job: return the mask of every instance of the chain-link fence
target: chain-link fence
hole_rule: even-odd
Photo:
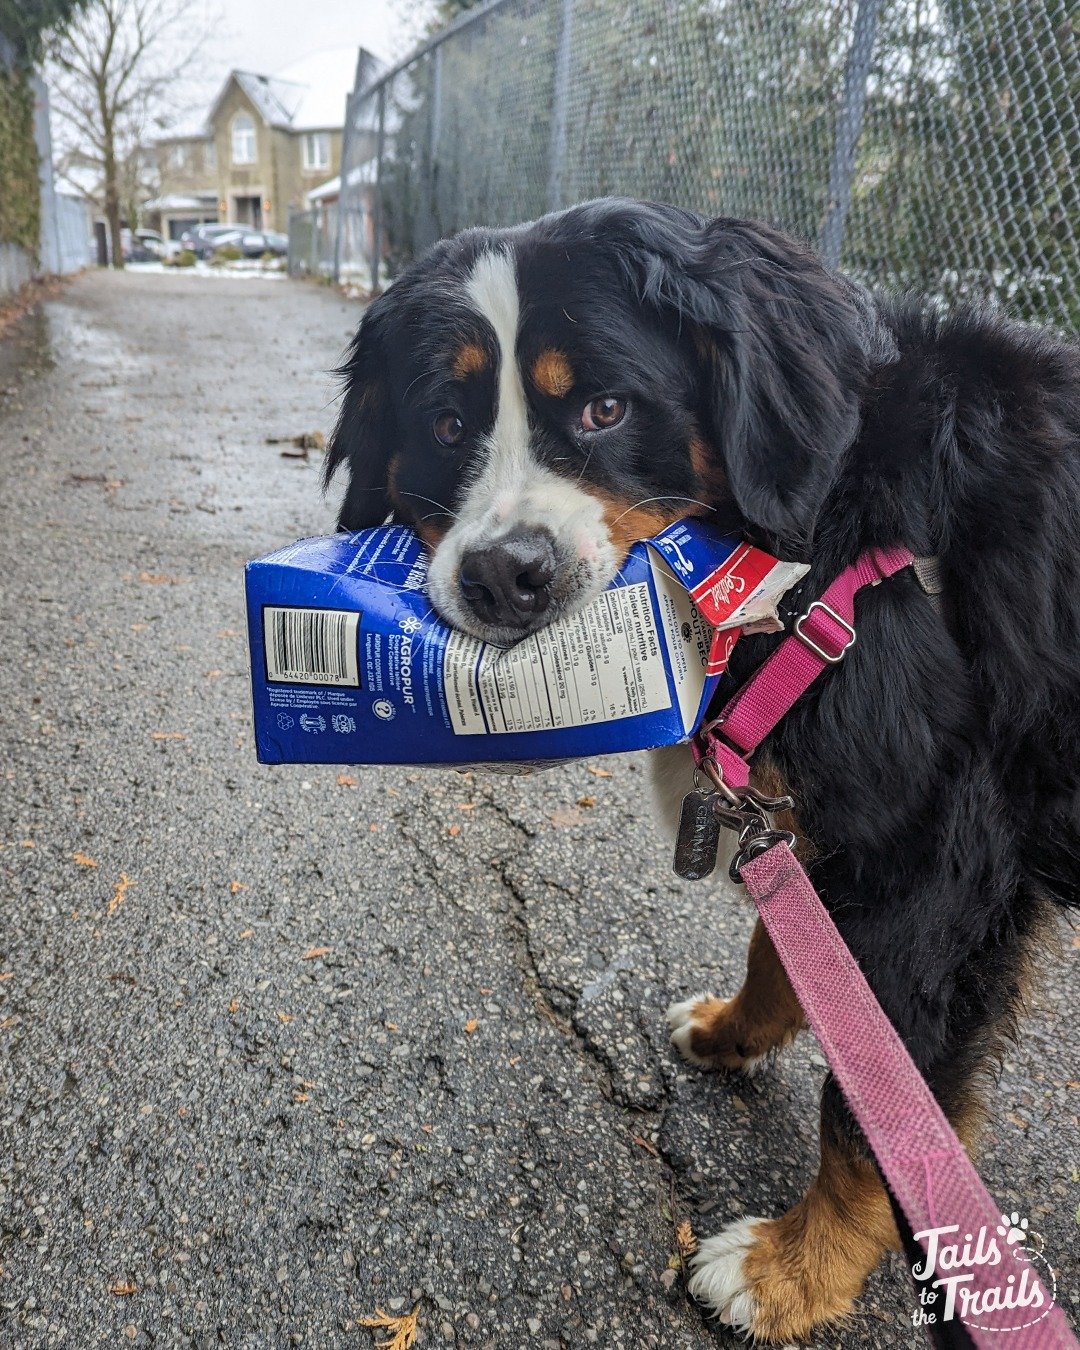
[[[474,224],[508,225],[592,196],[617,193],[672,201],[707,213],[752,216],[776,223],[819,245],[829,259],[872,283],[919,290],[946,299],[971,295],[1008,306],[1015,314],[1072,330],[1080,326],[1080,5],[1071,0],[513,0],[488,0],[349,101],[342,172],[342,213],[335,219],[332,275],[353,274],[376,288],[437,238]]]

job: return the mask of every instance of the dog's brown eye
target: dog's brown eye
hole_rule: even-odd
[[[597,431],[611,428],[617,425],[624,419],[627,409],[627,401],[614,397],[601,397],[593,400],[587,405],[581,416],[581,428],[587,431]]]
[[[453,412],[443,412],[435,418],[432,429],[435,439],[443,446],[451,447],[460,444],[465,434],[465,426],[462,420]]]

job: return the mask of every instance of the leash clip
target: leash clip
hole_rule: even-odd
[[[733,882],[742,883],[741,869],[747,862],[782,841],[792,848],[796,841],[793,832],[776,829],[771,818],[773,812],[792,809],[795,804],[790,796],[768,798],[751,787],[741,792],[737,805],[730,805],[717,800],[712,808],[722,824],[738,832],[738,849],[729,866],[729,877]]]

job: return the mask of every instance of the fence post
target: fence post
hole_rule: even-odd
[[[347,203],[348,181],[352,137],[351,133],[354,117],[354,104],[359,97],[357,92],[346,99],[345,123],[343,127],[339,174],[339,188],[336,215],[336,226],[333,263],[333,280],[335,285],[340,284],[341,263]]]
[[[845,71],[842,104],[838,115],[835,139],[829,174],[828,194],[821,238],[821,251],[827,265],[833,269],[839,266],[846,216],[850,202],[855,155],[862,128],[866,97],[866,88],[882,0],[859,0]]]
[[[559,16],[553,88],[548,195],[548,211],[557,211],[563,206],[563,180],[567,143],[567,105],[571,67],[573,0],[559,0]]]
[[[378,124],[376,162],[376,178],[374,187],[373,232],[373,252],[371,272],[372,294],[378,292],[383,238],[382,175],[385,139],[386,85],[384,81],[378,88]]]

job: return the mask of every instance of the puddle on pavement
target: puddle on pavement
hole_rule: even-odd
[[[55,367],[55,354],[53,349],[50,324],[43,306],[34,307],[10,325],[0,338],[0,402],[14,395],[25,380],[42,376]]]

